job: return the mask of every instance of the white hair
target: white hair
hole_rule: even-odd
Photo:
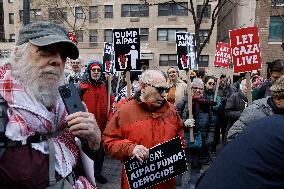
[[[202,79],[200,78],[194,78],[191,84],[192,85],[201,85],[204,89],[204,83]]]
[[[143,72],[139,78],[140,83],[143,83],[141,82],[148,84],[155,84],[157,85],[154,85],[158,87],[159,85],[163,86],[165,85],[166,79],[162,73],[161,71],[155,70],[145,70],[147,71]],[[161,78],[161,80],[159,81],[157,81],[157,78]],[[164,80],[165,82],[163,82],[163,78]]]
[[[28,53],[28,49],[31,47],[31,43],[26,43],[19,46],[15,47],[11,54],[10,60],[11,68],[11,72],[14,78],[20,82],[23,86],[26,91],[30,96],[34,97],[43,104],[47,107],[51,107],[55,105],[58,95],[59,97],[58,87],[64,83],[64,74],[60,72],[60,70],[54,68],[48,67],[40,68],[33,65],[37,64],[35,62],[31,62],[30,58],[31,54]],[[56,79],[53,84],[48,84],[41,76],[47,72],[51,72],[59,77],[57,81]]]

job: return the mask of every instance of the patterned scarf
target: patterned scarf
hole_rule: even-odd
[[[66,128],[67,124],[65,120],[67,113],[61,98],[57,98],[57,103],[52,112],[48,111],[45,106],[34,97],[27,94],[23,87],[17,80],[15,80],[11,74],[11,67],[9,63],[6,63],[0,67],[0,94],[6,101],[8,105],[8,109],[7,113],[9,118],[9,121],[6,127],[6,131],[5,135],[10,139],[16,141],[20,141],[25,140],[36,133],[40,133],[43,134],[52,132]],[[64,132],[62,135],[51,139],[55,146],[55,160],[56,158],[55,167],[56,171],[63,177],[65,177],[71,173],[78,160],[79,152],[72,134],[68,132]],[[33,149],[37,150],[45,154],[49,153],[47,140],[42,142],[31,144]],[[83,178],[82,182],[86,182]],[[93,187],[85,187],[89,189]]]

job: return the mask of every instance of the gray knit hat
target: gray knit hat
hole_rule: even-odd
[[[66,48],[67,56],[72,59],[77,59],[79,55],[79,51],[77,47],[68,37],[68,35],[65,29],[61,26],[51,22],[38,21],[40,22],[34,22],[30,24],[26,25],[20,30],[18,39],[16,43],[16,45],[20,45],[29,42],[34,45],[39,46],[45,46],[58,43],[65,43],[64,47]]]

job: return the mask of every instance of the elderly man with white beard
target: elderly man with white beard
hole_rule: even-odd
[[[7,114],[8,120],[4,137],[0,138],[0,142],[4,142],[5,146],[1,149],[3,153],[0,156],[0,188],[10,189],[19,188],[29,188],[33,189],[50,188],[65,188],[67,184],[70,188],[96,188],[85,178],[78,175],[76,171],[78,167],[79,155],[79,150],[75,142],[75,137],[80,138],[84,150],[90,154],[99,148],[101,139],[101,134],[93,114],[86,112],[79,112],[68,115],[58,92],[58,87],[63,84],[64,78],[64,67],[67,56],[77,60],[79,53],[78,48],[69,40],[65,29],[58,25],[48,22],[37,22],[24,26],[20,31],[16,46],[12,51],[10,59],[2,63],[0,69],[0,95],[7,103]]]

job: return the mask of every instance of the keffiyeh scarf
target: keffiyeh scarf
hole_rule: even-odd
[[[61,98],[58,98],[56,105],[52,112],[48,111],[45,106],[34,97],[28,94],[17,80],[15,80],[11,74],[11,67],[9,63],[6,63],[0,67],[0,94],[6,101],[8,105],[7,115],[8,114],[9,121],[6,127],[6,131],[5,135],[10,139],[14,141],[21,141],[25,140],[36,133],[40,133],[43,134],[52,132],[66,128],[67,124],[65,120],[67,113]],[[55,160],[56,158],[55,167],[56,171],[63,177],[65,177],[71,173],[78,160],[79,155],[79,151],[72,134],[68,132],[64,132],[62,135],[51,139],[55,146]],[[37,150],[45,154],[49,153],[47,140],[42,142],[31,144],[33,149]],[[81,178],[82,182],[78,181],[75,188],[82,188],[77,186],[86,185],[86,179]],[[89,184],[88,187],[83,188],[94,188]]]

